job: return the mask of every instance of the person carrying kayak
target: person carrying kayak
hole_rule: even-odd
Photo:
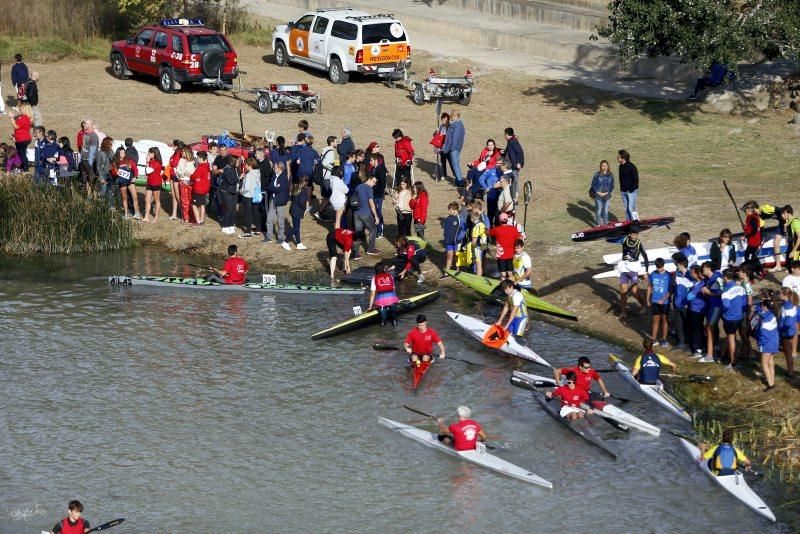
[[[508,312],[508,319],[504,327],[512,334],[516,336],[524,335],[528,324],[527,307],[523,296],[520,290],[516,288],[513,280],[505,279],[500,284],[500,288],[506,296],[506,301],[502,309],[499,317],[495,323],[498,326],[503,326],[503,320]]]
[[[237,245],[229,245],[228,250],[228,258],[223,265],[222,269],[217,269],[213,267],[209,267],[213,274],[206,276],[207,281],[231,285],[244,285],[249,266],[245,260],[237,255],[238,249]]]
[[[699,462],[706,459],[709,470],[717,476],[734,475],[740,464],[745,466],[745,470],[749,471],[751,466],[751,462],[741,450],[732,445],[733,437],[733,430],[728,428],[723,431],[722,439],[720,443],[710,448],[706,448],[706,444],[701,444],[700,449],[701,453],[701,457],[696,460]]]
[[[51,529],[51,534],[83,534],[91,530],[89,522],[82,517],[83,510],[83,506],[81,502],[77,500],[71,500],[68,504],[68,516],[64,518]]]
[[[337,247],[343,249],[343,265],[342,270],[344,274],[350,274],[350,259],[354,238],[354,231],[347,229],[338,228],[330,231],[326,237],[326,242],[330,258],[329,262],[330,268],[330,278],[334,279],[338,255]]]
[[[471,419],[471,411],[469,407],[465,406],[459,406],[457,410],[458,416],[458,422],[447,426],[443,418],[438,418],[439,433],[438,438],[440,442],[453,447],[456,451],[466,451],[475,450],[477,441],[486,442],[486,435],[479,423]]]
[[[393,326],[397,326],[397,304],[399,300],[396,293],[394,276],[387,272],[387,267],[383,262],[378,262],[375,266],[375,275],[372,279],[370,287],[371,292],[368,309],[373,309],[373,305],[377,308],[380,318],[380,323],[383,327],[389,319]]]
[[[660,376],[660,370],[662,365],[668,365],[672,367],[673,372],[677,369],[676,365],[663,355],[657,354],[653,351],[653,340],[646,337],[643,341],[644,352],[636,358],[631,368],[631,373],[640,384],[653,385],[657,384]]]
[[[622,243],[622,261],[618,264],[620,291],[620,313],[619,320],[625,325],[627,319],[626,305],[629,291],[639,302],[641,307],[640,314],[645,314],[647,306],[645,296],[640,293],[638,286],[639,278],[638,274],[640,257],[643,261],[645,269],[643,278],[647,283],[649,268],[649,261],[644,247],[639,238],[640,227],[636,223],[630,227],[629,233]]]
[[[609,397],[610,394],[606,386],[599,373],[591,367],[590,359],[585,356],[581,356],[578,360],[576,367],[566,368],[554,368],[554,374],[556,383],[560,383],[562,375],[565,376],[571,372],[575,374],[576,378],[576,387],[582,388],[591,396],[591,390],[592,382],[596,380],[602,391],[603,397]]]
[[[585,413],[590,415],[594,411],[590,408],[584,412],[581,408],[581,404],[585,404],[589,402],[589,395],[587,391],[576,386],[577,378],[575,371],[570,371],[566,373],[566,383],[552,391],[547,391],[546,395],[549,400],[555,397],[560,398],[561,404],[560,416],[570,421],[573,421],[584,417]]]
[[[434,343],[438,344],[439,350],[439,359],[445,358],[445,347],[437,332],[427,326],[427,320],[425,314],[419,314],[416,319],[417,326],[408,333],[405,340],[404,345],[406,352],[410,354],[410,358],[412,365],[419,367],[421,361],[430,361],[432,356]]]

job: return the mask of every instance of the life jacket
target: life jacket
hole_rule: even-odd
[[[780,218],[779,212],[774,205],[768,204],[763,204],[759,206],[759,211],[761,219],[761,226],[764,227],[764,220],[774,218]]]
[[[395,290],[395,285],[393,276],[389,273],[383,272],[375,275],[374,279],[376,288],[376,295],[380,295],[386,293],[393,293]]]
[[[71,525],[67,516],[66,518],[62,519],[61,526],[61,534],[84,534],[84,518],[79,518],[75,525]]]
[[[640,239],[632,240],[627,236],[622,243],[622,256],[625,261],[638,261],[640,256],[642,247]]]
[[[653,385],[657,383],[659,378],[661,363],[659,358],[654,352],[649,352],[642,355],[641,360],[639,374],[639,383]]]
[[[709,462],[709,468],[713,470],[718,476],[733,475],[738,466],[735,448],[731,444],[725,443],[720,443],[716,449]]]

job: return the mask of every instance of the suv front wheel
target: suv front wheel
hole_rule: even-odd
[[[286,66],[287,62],[287,53],[286,48],[283,42],[279,41],[276,45],[274,52],[274,60],[276,65],[281,67]]]
[[[344,71],[341,62],[338,57],[333,57],[330,62],[329,73],[329,78],[332,83],[337,84],[345,84],[349,79],[349,74]]]
[[[114,77],[118,79],[123,80],[127,79],[126,70],[126,66],[121,54],[116,53],[112,56],[111,63],[111,70]]]
[[[169,93],[174,92],[175,80],[173,69],[170,67],[162,67],[159,72],[159,88],[162,92]]]

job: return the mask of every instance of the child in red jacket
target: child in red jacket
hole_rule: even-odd
[[[418,181],[413,184],[413,197],[409,202],[409,206],[412,211],[413,226],[418,237],[424,239],[424,233],[427,215],[429,200],[428,194],[422,182]]]
[[[401,180],[411,181],[411,172],[415,151],[410,137],[404,135],[400,129],[395,129],[391,135],[395,141],[395,159],[396,163],[395,174],[395,183]]]
[[[746,214],[746,218],[743,226],[744,234],[747,240],[747,245],[744,254],[744,264],[751,266],[753,273],[760,273],[764,277],[763,269],[758,257],[758,253],[762,243],[762,224],[759,213],[759,205],[754,201],[749,201],[743,205],[742,209]]]

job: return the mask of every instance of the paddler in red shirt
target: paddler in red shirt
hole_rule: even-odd
[[[509,218],[507,213],[501,213],[498,217],[500,223],[487,231],[487,235],[495,238],[495,252],[500,278],[513,280],[513,260],[515,253],[515,242],[522,237],[516,227],[508,224]]]
[[[443,443],[452,447],[458,451],[466,451],[475,450],[477,441],[485,442],[486,436],[481,426],[475,421],[471,419],[471,411],[469,407],[465,406],[459,406],[457,410],[458,414],[458,422],[447,426],[443,418],[438,419],[439,432],[438,439]]]
[[[229,245],[228,250],[228,258],[223,265],[222,269],[218,269],[211,267],[208,268],[215,273],[206,277],[208,281],[233,285],[243,285],[246,280],[246,275],[250,267],[245,260],[237,255],[238,249],[237,245]]]
[[[445,347],[437,332],[427,326],[427,320],[425,314],[419,314],[416,319],[417,327],[413,329],[408,333],[404,343],[404,348],[410,355],[410,359],[413,365],[419,367],[421,361],[430,361],[433,350],[433,344],[437,342],[439,349],[439,358],[445,358]]]
[[[566,376],[570,371],[576,374],[576,387],[583,389],[589,394],[590,399],[592,395],[591,390],[592,382],[596,381],[599,385],[602,391],[603,397],[609,397],[610,394],[606,386],[599,373],[591,367],[590,358],[583,356],[578,359],[578,363],[576,367],[568,368],[554,368],[554,374],[556,383],[560,383],[562,375]],[[592,399],[593,403],[596,400]]]
[[[581,388],[576,387],[577,376],[572,370],[566,373],[566,384],[546,393],[548,400],[558,396],[561,402],[561,406],[560,415],[569,421],[573,421],[584,417],[584,413],[593,414],[591,407],[585,412],[581,408],[581,404],[586,404],[589,400],[589,395],[587,391]]]
[[[372,279],[370,287],[371,291],[369,305],[368,309],[373,309],[373,304],[379,313],[381,326],[384,326],[388,319],[393,326],[397,326],[397,305],[399,301],[396,293],[394,276],[387,271],[387,265],[379,261],[375,266],[375,275]]]
[[[63,519],[53,527],[50,534],[83,534],[90,531],[90,525],[88,521],[82,518],[83,506],[78,500],[71,500],[68,505],[68,516]]]

